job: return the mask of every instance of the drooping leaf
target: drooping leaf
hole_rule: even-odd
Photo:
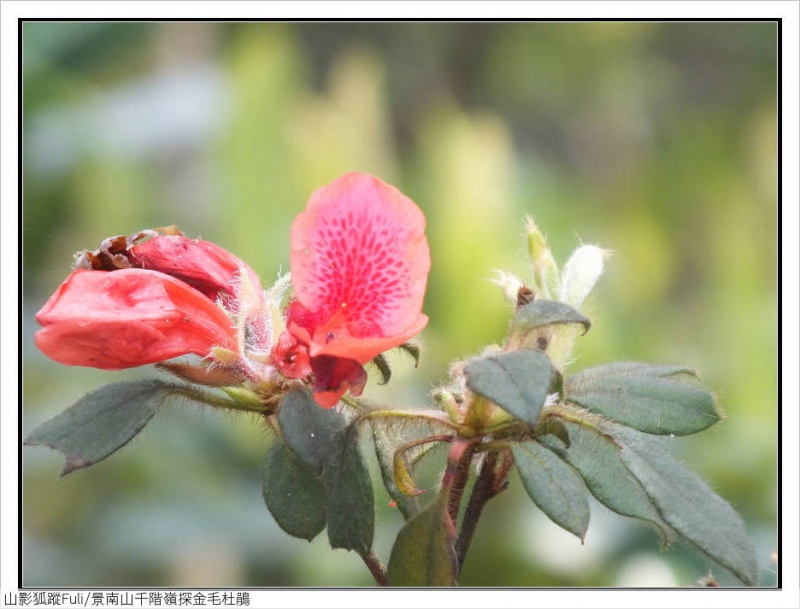
[[[280,404],[278,419],[284,439],[292,450],[317,473],[321,473],[328,454],[343,432],[345,425],[344,415],[334,409],[322,409],[307,390],[295,389],[285,395]]]
[[[457,569],[457,561],[453,545],[455,537],[455,528],[447,512],[446,503],[442,501],[436,501],[409,521],[399,533],[392,549],[387,569],[389,582],[393,586],[454,586]]]
[[[581,324],[584,328],[584,333],[590,329],[591,321],[575,309],[560,301],[546,300],[535,300],[517,309],[513,322],[514,331],[530,330],[553,324]]]
[[[357,433],[346,433],[335,440],[324,466],[323,477],[328,498],[327,521],[329,542],[332,548],[342,548],[355,551],[363,555],[369,552],[372,545],[374,532],[374,496],[369,473],[360,451]]]
[[[391,378],[392,370],[390,365],[384,354],[380,354],[371,361],[377,368],[381,378],[378,384],[384,385],[388,383]]]
[[[109,384],[87,394],[69,408],[37,427],[25,441],[25,445],[42,445],[61,451],[65,456],[66,460],[62,476],[74,470],[90,466],[104,459],[129,442],[149,421],[166,400],[177,393],[178,386],[156,379],[149,379]]]
[[[535,436],[553,435],[563,442],[566,448],[570,447],[569,433],[563,423],[554,417],[546,417],[535,426],[534,433]]]
[[[386,432],[377,425],[373,425],[373,439],[383,484],[387,491],[406,520],[408,520],[420,511],[419,500],[414,496],[407,495],[398,488],[395,479],[393,460],[394,449],[386,436]]]
[[[474,392],[487,398],[517,417],[531,425],[535,424],[550,388],[553,377],[553,368],[547,356],[537,350],[524,350],[498,353],[471,360],[464,369],[467,386]]]
[[[617,426],[607,425],[608,430],[622,446],[621,455],[622,460],[641,483],[667,522],[681,535],[718,563],[732,572],[746,585],[756,585],[758,569],[754,547],[746,532],[742,519],[730,504],[713,492],[703,480],[683,467],[657,443],[634,431]]]
[[[588,369],[567,378],[564,389],[565,400],[628,426],[648,433],[662,435],[684,435],[696,433],[711,426],[720,420],[720,415],[716,407],[713,394],[698,385],[698,379],[692,370],[675,366],[660,366],[636,363],[616,363]]]
[[[560,457],[575,468],[583,479],[587,487],[597,500],[616,513],[651,522],[658,528],[665,542],[670,542],[672,535],[671,529],[664,521],[645,490],[628,469],[622,460],[619,447],[612,438],[595,426],[584,425],[569,421],[563,421],[570,438],[570,445],[567,450],[553,435],[541,436],[538,441],[552,450]]]
[[[277,440],[270,448],[265,459],[262,472],[262,493],[268,509],[281,529],[290,535],[311,541],[326,527],[326,501],[324,484],[320,476],[307,464],[303,461],[281,440]]]
[[[421,494],[425,491],[418,489],[410,475],[402,452],[399,449],[395,454],[393,460],[394,478],[395,484],[402,493],[408,496],[416,496]]]
[[[398,347],[402,352],[406,353],[411,356],[414,360],[415,368],[419,366],[420,354],[420,347],[416,343],[408,342],[400,345]]]
[[[519,475],[528,494],[534,503],[555,523],[583,540],[589,523],[590,513],[586,487],[582,479],[574,470],[551,451],[534,441],[514,444],[512,450]]]

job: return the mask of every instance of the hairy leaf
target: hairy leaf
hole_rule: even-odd
[[[61,451],[67,459],[61,475],[65,475],[74,470],[90,466],[104,459],[129,442],[148,422],[169,397],[173,396],[181,388],[157,379],[149,379],[109,384],[87,394],[69,408],[37,427],[24,442],[28,445],[43,445]]]
[[[270,448],[265,459],[262,472],[262,493],[268,509],[281,529],[290,535],[311,541],[326,527],[326,501],[324,484],[320,476],[316,474],[312,468],[304,462],[282,441],[278,440]]]
[[[531,425],[535,424],[548,393],[553,377],[553,368],[547,356],[536,350],[520,350],[489,355],[470,361],[464,369],[467,387],[494,402],[512,414]]]
[[[285,395],[280,404],[278,419],[284,439],[291,449],[318,474],[322,472],[323,466],[329,453],[342,434],[345,426],[344,416],[334,409],[322,409],[307,390],[295,389]]]
[[[651,434],[668,435],[684,435],[696,433],[721,420],[712,393],[699,386],[697,376],[689,369],[673,366],[661,366],[633,363],[615,363],[588,369],[567,378],[564,389],[565,400],[628,426]]]
[[[338,437],[325,463],[323,477],[328,499],[327,521],[329,542],[332,548],[342,548],[355,551],[363,555],[369,552],[372,545],[374,532],[374,496],[369,473],[360,451],[357,433],[349,433]]]
[[[589,523],[590,513],[586,487],[581,478],[574,470],[551,451],[534,441],[530,441],[513,445],[512,450],[519,475],[528,494],[534,503],[555,523],[583,540]]]
[[[642,484],[669,525],[711,558],[734,573],[743,583],[754,586],[757,582],[758,567],[753,545],[747,534],[741,518],[730,504],[713,492],[706,483],[695,474],[685,469],[657,443],[634,431],[616,426],[607,425],[609,431],[622,446],[621,457],[630,470]]]
[[[399,533],[392,549],[388,565],[388,575],[390,586],[452,586],[455,582],[457,563],[453,545],[455,537],[455,528],[447,512],[446,503],[442,501],[436,501],[409,521]]]
[[[550,448],[560,457],[575,468],[584,480],[587,487],[597,500],[616,513],[651,522],[659,529],[665,542],[670,541],[672,534],[671,529],[664,521],[644,488],[628,469],[622,460],[619,447],[612,438],[595,426],[563,421],[569,435],[570,445],[567,450],[552,436],[543,436],[537,440]]]
[[[581,324],[584,328],[584,333],[590,329],[591,321],[575,309],[560,301],[546,300],[535,300],[517,309],[513,324],[514,331],[533,329],[554,324]]]

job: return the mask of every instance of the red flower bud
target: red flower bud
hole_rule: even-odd
[[[243,270],[248,271],[259,286],[257,277],[249,267],[236,256],[224,249],[210,242],[173,235],[160,235],[133,246],[130,250],[129,257],[132,266],[161,272],[176,278],[190,285],[214,301],[220,295],[235,296],[239,273]]]
[[[35,334],[36,345],[49,357],[65,365],[78,365],[114,370],[158,362],[190,353],[206,357],[213,346],[219,346],[233,349],[236,345],[235,331],[225,312],[196,289],[177,279],[155,271],[130,268],[111,272],[76,270],[65,280],[35,317],[43,327]]]

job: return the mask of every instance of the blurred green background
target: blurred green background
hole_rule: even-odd
[[[757,547],[761,585],[775,586],[777,538],[777,96],[777,29],[775,23],[178,23],[26,22],[23,27],[24,107],[23,279],[24,283],[23,434],[103,383],[156,374],[150,367],[118,373],[64,367],[46,359],[33,345],[34,315],[70,270],[73,251],[96,247],[104,237],[175,223],[188,235],[214,241],[248,261],[267,286],[288,263],[289,226],[313,190],[349,170],[370,172],[397,186],[426,211],[433,263],[424,310],[430,317],[420,370],[401,362],[389,387],[370,381],[364,395],[406,407],[425,404],[431,386],[445,379],[448,363],[503,339],[511,310],[489,278],[500,268],[529,278],[521,227],[526,213],[536,218],[561,264],[580,242],[596,243],[615,252],[587,308],[595,326],[578,344],[572,369],[619,359],[692,365],[715,392],[728,418],[704,434],[674,441],[675,452],[739,510]],[[325,533],[311,544],[285,536],[266,512],[260,492],[260,464],[270,440],[257,421],[178,405],[161,412],[132,444],[101,464],[60,479],[61,455],[41,447],[23,449],[23,584],[30,586],[362,586],[373,582],[357,555],[328,549]],[[509,490],[488,505],[460,579],[463,586],[692,586],[711,569],[722,585],[736,580],[681,543],[663,552],[652,529],[594,505],[585,546],[550,522],[529,502],[516,475]],[[377,495],[377,553],[385,561],[402,520],[381,489]]]

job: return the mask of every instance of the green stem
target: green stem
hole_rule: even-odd
[[[210,394],[204,391],[185,386],[177,386],[171,392],[215,408],[254,413],[263,415],[264,411],[262,408],[230,400]]]
[[[445,426],[454,430],[458,430],[458,426],[449,420],[443,412],[441,416],[435,412],[404,411],[402,410],[377,410],[364,413],[352,421],[351,425],[357,426],[366,421],[377,419],[390,419],[423,420],[434,422]]]

